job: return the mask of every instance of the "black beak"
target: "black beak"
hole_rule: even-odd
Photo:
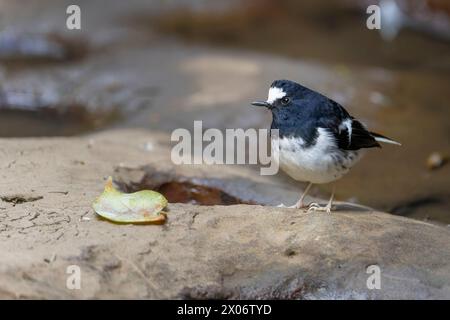
[[[252,102],[251,105],[261,107],[271,108],[272,107],[270,103],[263,101],[254,101],[256,102]]]

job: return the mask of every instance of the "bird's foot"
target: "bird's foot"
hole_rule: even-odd
[[[309,204],[307,212],[320,211],[327,212],[329,215],[331,212],[331,205],[329,204],[325,206],[323,206],[317,203],[313,203]]]
[[[291,207],[294,208],[299,209],[308,208],[308,205],[306,205],[302,202],[304,201],[299,201],[294,205]]]

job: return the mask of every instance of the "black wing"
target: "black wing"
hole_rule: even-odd
[[[336,136],[339,148],[347,150],[357,150],[363,148],[381,147],[379,143],[375,139],[372,135],[365,127],[363,124],[351,117],[344,121],[343,126],[342,124],[339,131],[338,129],[338,134],[334,136]],[[344,122],[349,120],[349,125],[347,125],[348,122]],[[349,133],[349,127],[351,132]]]
[[[363,148],[381,147],[380,145],[362,123],[350,116],[346,110],[339,104],[331,100],[329,100],[327,105],[324,110],[325,112],[321,122],[335,137],[339,148],[346,150],[357,150]]]

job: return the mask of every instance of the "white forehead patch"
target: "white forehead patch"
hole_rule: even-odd
[[[271,104],[278,99],[280,99],[287,95],[286,94],[281,88],[275,87],[271,87],[269,90],[267,102]]]

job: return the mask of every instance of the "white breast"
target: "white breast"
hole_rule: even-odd
[[[324,128],[319,128],[316,143],[312,146],[306,148],[304,142],[300,137],[295,138],[293,137],[277,139],[272,138],[272,150],[275,159],[278,159],[280,168],[289,175],[296,180],[317,183],[327,183],[338,179],[345,175],[349,170],[361,157],[362,153],[359,151],[347,151],[338,149],[334,138]],[[279,145],[277,149],[277,141]]]

